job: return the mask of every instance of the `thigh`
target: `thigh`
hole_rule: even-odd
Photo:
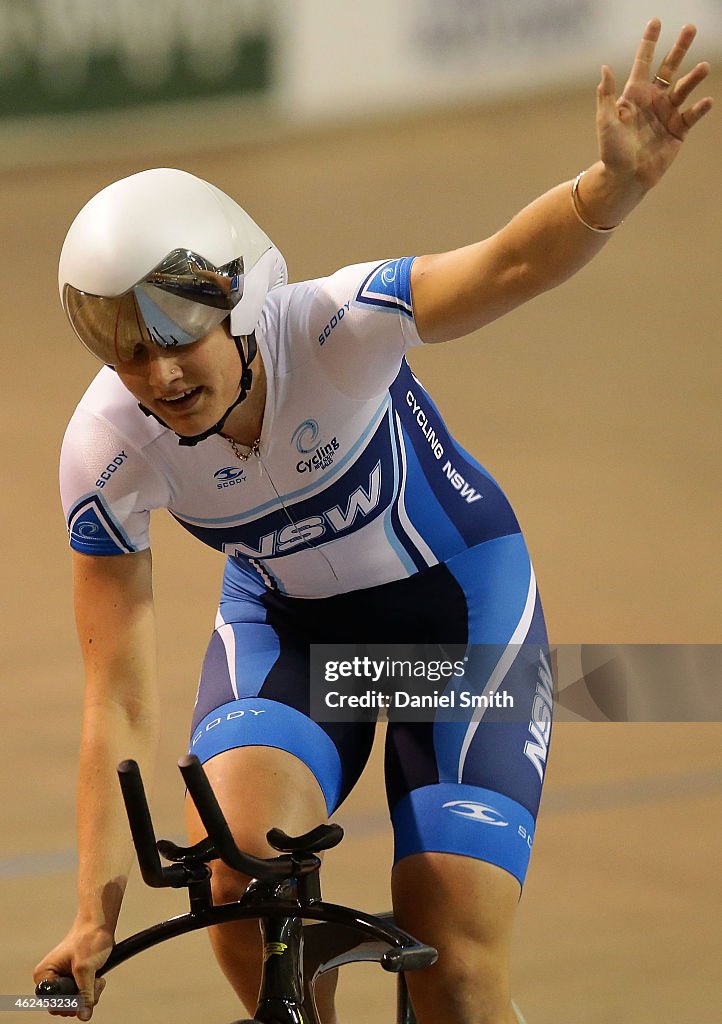
[[[368,723],[317,723],[309,717],[309,657],[307,640],[291,620],[286,621],[277,608],[271,612],[258,600],[235,600],[232,607],[234,618],[230,620],[228,601],[222,607],[204,659],[191,729],[190,749],[207,767],[208,775],[222,774],[213,762],[229,751],[258,748],[268,753],[223,759],[223,764],[276,765],[289,763],[289,757],[300,763],[297,778],[312,777],[323,795],[326,816],[335,810],[355,784],[369,756],[373,740],[373,725]],[[264,768],[239,775],[239,783],[246,777],[259,793],[272,782],[270,775],[257,783],[255,775],[264,776]],[[269,804],[278,803],[268,792]],[[274,769],[279,778],[287,773]],[[251,789],[248,781],[242,789]]]
[[[278,855],[267,842],[266,835],[271,828],[280,828],[292,835],[304,834],[327,820],[328,815],[325,796],[316,776],[302,759],[279,747],[267,746],[239,746],[222,751],[204,765],[206,773],[236,842],[240,849],[255,856],[266,857]],[[186,801],[186,822],[191,842],[196,842],[207,833],[189,796]],[[214,882],[226,875],[236,875],[219,865],[214,870]],[[238,894],[245,888],[245,880]]]
[[[510,873],[519,885],[523,884],[532,846],[551,731],[552,688],[546,633],[533,570],[520,534],[488,542],[448,562],[446,568],[463,593],[466,605],[470,676],[453,687],[469,686],[469,677],[477,693],[508,692],[513,700],[513,710],[491,707],[470,708],[463,721],[395,722],[388,726],[386,757],[387,787],[395,838],[395,863],[418,854],[430,852],[453,854],[485,862]]]

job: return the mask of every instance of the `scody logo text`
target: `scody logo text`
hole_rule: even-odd
[[[233,486],[242,483],[245,478],[245,474],[244,470],[238,467],[225,467],[214,472],[214,478],[217,482],[217,488],[221,489]]]

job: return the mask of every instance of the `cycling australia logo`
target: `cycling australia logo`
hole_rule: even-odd
[[[494,826],[505,827],[510,824],[500,812],[490,805],[468,800],[458,800],[448,802],[442,805],[444,809],[448,809],[451,812],[482,823]]]
[[[296,464],[296,472],[301,473],[311,473],[321,470],[325,470],[333,464],[334,458],[339,449],[339,442],[335,436],[327,443],[319,444],[320,430],[319,424],[314,419],[306,419],[293,432],[291,440],[299,454],[306,457],[300,459]]]
[[[217,489],[222,489],[234,486],[243,482],[246,478],[245,471],[239,467],[224,467],[214,473]]]

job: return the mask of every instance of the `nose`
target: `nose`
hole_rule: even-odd
[[[175,385],[183,376],[181,367],[177,359],[177,355],[173,349],[166,349],[154,345],[150,353],[148,367],[148,378],[150,386],[163,390],[167,389],[170,385]]]

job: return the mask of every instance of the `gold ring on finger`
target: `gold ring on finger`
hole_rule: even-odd
[[[654,83],[659,85],[663,88],[670,88],[671,82],[665,79],[658,75],[655,75],[654,79]]]

